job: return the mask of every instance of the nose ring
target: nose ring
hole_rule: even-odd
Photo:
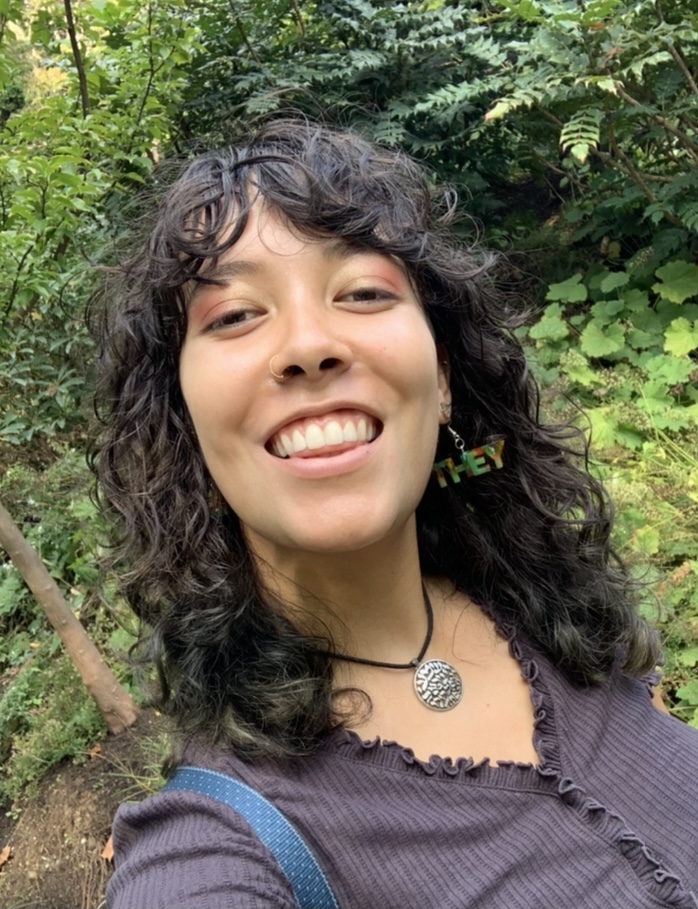
[[[273,366],[273,362],[281,355],[274,355],[269,362],[269,370],[272,376],[278,381],[283,382],[287,377],[285,369],[280,375],[274,371]]]

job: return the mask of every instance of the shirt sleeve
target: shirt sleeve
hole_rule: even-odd
[[[241,909],[298,909],[290,883],[274,858],[241,816],[226,806],[199,794],[173,790],[158,794],[136,805],[124,805],[118,810],[113,827],[115,871],[106,891],[107,909]]]

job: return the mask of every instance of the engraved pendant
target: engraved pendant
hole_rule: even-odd
[[[463,692],[463,683],[458,671],[450,664],[442,660],[432,659],[421,663],[416,669],[414,680],[414,688],[419,699],[429,708],[440,711],[446,711],[452,709],[460,702]]]

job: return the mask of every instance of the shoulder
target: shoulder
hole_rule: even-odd
[[[107,891],[107,904],[110,909],[226,909],[232,905],[243,905],[252,909],[295,909],[296,905],[290,885],[276,861],[242,817],[214,800],[197,794],[177,790],[160,793],[138,804],[123,805],[117,813],[113,827],[115,870]]]

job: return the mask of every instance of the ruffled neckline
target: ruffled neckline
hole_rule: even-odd
[[[380,738],[362,739],[354,730],[338,729],[328,739],[325,747],[343,759],[367,763],[391,770],[405,771],[453,780],[458,779],[505,788],[544,790],[549,788],[544,781],[560,774],[560,753],[555,723],[553,701],[539,669],[539,664],[512,631],[503,635],[508,641],[511,655],[519,664],[522,677],[528,684],[533,708],[533,745],[539,757],[538,764],[508,760],[491,761],[488,757],[476,761],[469,757],[460,757],[455,760],[435,754],[425,761],[417,757],[411,749],[397,742]]]
[[[555,715],[555,705],[544,678],[545,672],[555,670],[544,658],[536,654],[513,632],[505,634],[500,627],[500,633],[508,639],[511,656],[520,664],[522,678],[528,683],[533,707],[533,745],[539,757],[539,764],[504,761],[491,762],[488,757],[476,762],[470,758],[453,759],[433,754],[427,762],[417,758],[411,749],[393,741],[377,738],[364,740],[352,730],[338,728],[327,740],[323,749],[342,759],[384,769],[484,787],[534,792],[555,796],[571,809],[578,818],[625,858],[649,894],[661,905],[675,909],[696,909],[697,905],[691,893],[685,889],[679,877],[667,869],[640,836],[629,828],[623,818],[591,796],[563,771]]]

